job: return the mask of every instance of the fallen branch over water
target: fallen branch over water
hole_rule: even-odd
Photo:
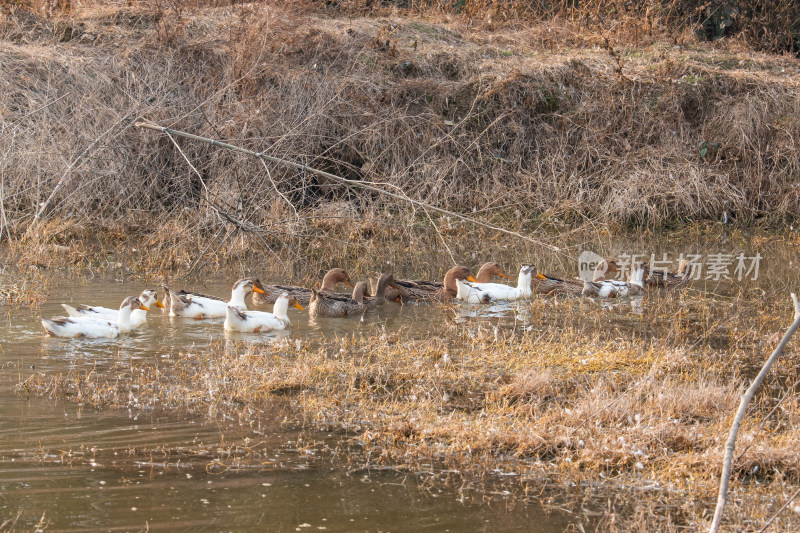
[[[479,221],[473,218],[451,211],[440,208],[409,197],[405,193],[401,194],[390,192],[371,183],[348,179],[302,164],[272,156],[216,140],[169,128],[145,121],[141,121],[134,124],[138,127],[161,132],[171,136],[178,136],[210,144],[222,148],[239,152],[259,158],[263,161],[267,161],[291,167],[317,175],[353,187],[365,189],[379,194],[410,203],[416,207],[437,212],[452,217],[524,240],[566,256],[557,246],[548,244],[519,233],[494,225]]]
[[[738,430],[743,420],[749,405],[756,391],[760,387],[771,367],[781,354],[790,339],[800,325],[800,301],[795,293],[791,293],[795,311],[794,320],[787,330],[779,344],[765,363],[761,370],[743,396],[733,422],[728,440],[725,447],[725,454],[717,503],[714,516],[708,532],[713,533],[718,531],[727,498],[727,492]]]

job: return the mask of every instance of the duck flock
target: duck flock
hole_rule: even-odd
[[[288,310],[292,306],[303,311],[307,306],[310,316],[337,317],[358,315],[385,302],[436,301],[450,301],[454,299],[476,304],[531,298],[533,294],[567,294],[606,298],[634,296],[653,286],[675,288],[685,285],[691,278],[691,269],[682,261],[677,273],[649,271],[646,264],[637,264],[628,282],[606,279],[607,274],[619,272],[617,262],[606,259],[596,266],[592,280],[565,279],[544,275],[529,264],[520,268],[516,286],[490,282],[494,276],[510,279],[498,263],[488,262],[482,266],[474,278],[466,266],[455,266],[446,273],[442,282],[395,279],[392,274],[384,273],[353,285],[347,272],[339,267],[327,272],[319,289],[294,286],[266,285],[254,278],[238,280],[233,286],[229,300],[183,290],[175,292],[164,286],[161,302],[155,289],[146,289],[138,296],[126,297],[118,310],[99,306],[62,304],[68,316],[41,320],[47,334],[57,337],[113,338],[145,324],[148,310],[155,306],[169,311],[170,316],[204,319],[225,317],[224,330],[251,333],[267,333],[287,329],[290,325]],[[251,293],[253,304],[273,304],[273,313],[248,309],[245,300]],[[351,295],[335,292],[340,282],[354,289]]]

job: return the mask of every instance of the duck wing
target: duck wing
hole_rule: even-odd
[[[597,296],[602,288],[601,282],[597,282],[586,280],[584,280],[583,288],[582,291],[582,295],[587,296]]]
[[[434,292],[442,288],[444,283],[434,281],[420,280],[394,280],[395,284],[396,284],[408,289],[419,290]]]
[[[301,305],[308,306],[311,296],[311,289],[303,287],[297,286],[269,285],[263,285],[264,294],[253,293],[253,302],[257,304],[273,304],[284,291],[291,297],[295,298]]]
[[[398,287],[397,292],[402,296],[404,300],[412,300],[430,298],[435,297],[437,293],[441,292],[444,287],[443,283],[434,281],[422,280],[393,280]],[[391,295],[387,287],[386,300],[392,300]]]
[[[574,280],[564,279],[553,276],[547,275],[538,272],[532,278],[531,283],[531,287],[534,292],[547,295],[554,294],[581,294],[584,287],[582,280]]]
[[[184,291],[177,293],[170,291],[170,305],[172,314],[179,315],[181,311],[185,310],[192,302],[191,297]],[[197,303],[197,305],[203,305],[198,303]]]
[[[457,286],[460,288],[456,298],[469,302],[467,303],[488,303],[493,300],[486,287],[481,287],[481,285],[490,285],[488,284],[478,284],[462,280],[457,280]]]
[[[70,337],[77,338],[84,337],[88,338],[109,337],[116,337],[119,333],[119,328],[115,322],[86,317],[58,317],[51,319],[42,318],[41,322],[48,335],[58,337]]]
[[[319,297],[326,300],[336,302],[356,302],[350,295],[343,293],[337,293],[321,292]],[[367,300],[367,298],[364,299]]]
[[[602,298],[609,298],[624,297],[628,295],[630,291],[630,283],[612,280],[596,282],[586,280],[584,283],[584,287],[582,294],[586,296],[598,296]]]
[[[226,302],[226,300],[222,298],[214,296],[207,295],[202,293],[192,292],[181,290],[178,294],[185,297],[190,299],[197,298],[203,298],[217,301],[222,302]]]
[[[99,319],[116,320],[118,316],[118,310],[96,306],[91,306],[83,304],[79,304],[74,307],[66,304],[61,304],[67,314],[71,317],[90,317]]]

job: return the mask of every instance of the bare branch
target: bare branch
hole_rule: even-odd
[[[33,229],[41,218],[42,214],[44,213],[59,190],[68,182],[68,178],[75,167],[90,151],[99,141],[105,137],[119,124],[128,118],[139,107],[137,105],[108,128],[107,130],[97,137],[82,151],[78,155],[68,166],[46,200],[35,214],[34,219],[28,229],[28,233]]]
[[[537,240],[522,234],[497,226],[479,221],[461,214],[443,209],[411,198],[403,194],[397,194],[364,182],[348,179],[298,163],[271,156],[212,139],[165,127],[145,121],[136,122],[136,126],[207,143],[219,147],[258,157],[264,160],[288,166],[311,173],[354,187],[369,190],[390,197],[408,202],[418,207],[424,208],[466,221],[470,223],[513,236],[551,250],[562,255],[566,256],[558,247]]]
[[[792,336],[800,325],[800,301],[795,293],[791,293],[794,306],[794,320],[785,333],[779,344],[764,364],[761,370],[743,396],[733,422],[728,440],[726,444],[717,503],[713,519],[709,529],[709,533],[716,533],[719,528],[727,497],[727,493],[738,431],[746,413],[748,407],[756,391],[760,387],[771,367],[781,354]]]

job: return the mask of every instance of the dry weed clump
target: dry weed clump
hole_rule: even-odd
[[[412,12],[462,17],[472,22],[492,28],[531,22],[568,23],[574,27],[574,31],[590,35],[601,34],[629,42],[638,43],[667,38],[677,42],[684,42],[689,39],[714,40],[737,37],[761,50],[800,53],[800,34],[796,25],[800,10],[795,3],[788,0],[769,2],[761,0],[720,0],[701,3],[689,0],[650,1],[621,3],[611,0],[584,0],[580,2],[507,2],[495,0],[467,0],[459,2],[444,2],[431,0],[389,1],[381,12],[386,13],[402,9]],[[336,3],[337,8],[350,13],[374,13],[378,7],[370,0]]]
[[[800,160],[793,140],[800,132],[799,110],[790,76],[798,69],[791,60],[709,47],[693,50],[657,44],[639,49],[578,48],[543,42],[541,28],[488,30],[460,24],[403,18],[322,18],[296,4],[286,6],[204,7],[155,14],[145,5],[83,7],[71,15],[69,39],[45,18],[15,11],[4,18],[0,36],[7,45],[0,53],[0,130],[3,136],[2,234],[19,240],[39,210],[45,219],[60,219],[113,232],[121,226],[145,232],[185,223],[210,251],[237,237],[266,255],[278,243],[323,235],[328,220],[357,225],[374,214],[374,224],[426,219],[425,214],[380,196],[202,144],[139,131],[131,126],[139,117],[310,165],[355,180],[369,181],[416,199],[532,233],[545,224],[597,223],[671,226],[690,220],[726,218],[746,223],[765,217],[774,222],[793,220],[799,210],[796,178]],[[159,25],[179,17],[170,39],[162,38]],[[456,235],[444,224],[440,232],[452,240]],[[370,232],[360,229],[350,237],[370,238]]]

